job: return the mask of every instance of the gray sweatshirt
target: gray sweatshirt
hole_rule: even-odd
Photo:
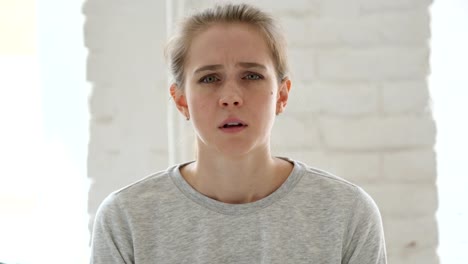
[[[309,167],[302,163],[290,160],[294,165],[293,170],[281,187],[263,199],[248,204],[227,204],[204,196],[189,185],[181,175],[179,169],[182,164],[154,174],[109,195],[103,202],[97,212],[93,231],[91,263],[135,263],[139,264],[154,263],[291,263],[314,263],[381,264],[386,263],[386,252],[381,219],[377,206],[368,194],[355,185],[328,173]]]

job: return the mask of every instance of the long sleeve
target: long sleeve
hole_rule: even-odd
[[[127,264],[134,263],[133,258],[133,250],[131,233],[125,213],[118,204],[118,199],[114,194],[112,194],[103,201],[98,210],[95,219],[92,237],[90,263],[95,264],[108,263],[119,264],[123,263]]]
[[[350,211],[350,220],[344,242],[343,255],[343,264],[387,264],[386,252],[383,228],[381,216],[376,204],[368,194],[364,192],[361,188],[357,188],[353,210]]]

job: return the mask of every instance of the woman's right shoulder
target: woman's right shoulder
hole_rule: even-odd
[[[130,195],[132,196],[140,193],[144,193],[148,191],[153,190],[156,188],[161,188],[168,183],[165,182],[170,181],[170,174],[174,167],[170,167],[170,168],[153,173],[142,178],[141,179],[123,187],[113,192],[116,196],[123,196]]]
[[[157,203],[171,198],[175,195],[177,195],[176,188],[173,182],[171,175],[180,165],[175,165],[165,170],[159,171],[146,176],[139,180],[110,193],[103,201],[100,207],[119,207],[123,209],[125,208],[140,207],[144,207],[145,205]]]

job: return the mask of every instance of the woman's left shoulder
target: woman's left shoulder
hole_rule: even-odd
[[[340,189],[341,191],[348,190],[354,192],[356,188],[360,188],[357,185],[343,178],[325,170],[314,167],[300,161],[290,159],[290,161],[294,163],[295,171],[301,175],[303,179],[306,183],[313,184],[325,188]]]
[[[312,194],[316,198],[323,200],[331,199],[337,202],[342,201],[348,203],[354,203],[354,206],[362,206],[370,208],[377,208],[374,201],[368,193],[363,188],[348,180],[325,170],[308,165],[300,161],[290,159],[290,161],[294,163],[296,173],[302,174],[299,188],[303,188],[305,192]]]

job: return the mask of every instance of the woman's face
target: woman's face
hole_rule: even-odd
[[[251,26],[244,24],[215,24],[195,36],[188,51],[184,70],[185,74],[184,92],[175,93],[175,86],[171,87],[171,92],[180,111],[190,116],[197,136],[199,151],[209,151],[232,156],[244,155],[252,152],[269,150],[271,129],[274,123],[275,115],[281,112],[286,104],[290,85],[290,81],[286,80],[280,83],[276,74],[275,68],[268,46],[261,33]]]

